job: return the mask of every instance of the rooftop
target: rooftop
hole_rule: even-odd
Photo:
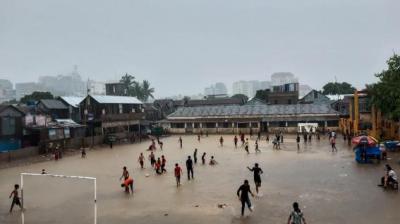
[[[60,99],[64,100],[66,103],[74,107],[79,107],[80,102],[82,102],[84,98],[85,97],[69,96],[61,96]]]
[[[63,103],[59,100],[49,99],[43,99],[38,102],[41,103],[48,109],[68,109],[68,107]]]
[[[102,95],[90,95],[94,100],[101,104],[143,104],[143,102],[142,102],[135,97],[124,96],[120,96]]]
[[[252,116],[259,115],[263,116],[274,115],[292,115],[296,114],[321,115],[335,115],[339,113],[332,109],[329,104],[293,104],[291,105],[244,105],[240,106],[238,105],[216,106],[187,107],[183,107],[176,109],[178,110],[167,117],[171,119],[194,117],[218,117],[225,116],[223,117],[242,116]]]

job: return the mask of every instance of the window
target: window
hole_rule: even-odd
[[[205,127],[208,128],[216,128],[216,123],[205,123]]]
[[[123,105],[121,104],[119,104],[119,113],[122,114],[123,112]]]
[[[238,128],[248,128],[249,127],[249,123],[238,123]]]
[[[184,123],[171,123],[171,128],[184,128]]]

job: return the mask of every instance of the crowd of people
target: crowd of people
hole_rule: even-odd
[[[158,139],[151,139],[151,144],[148,148],[149,153],[147,157],[149,162],[149,167],[158,175],[162,175],[167,173],[167,157],[163,154],[157,157],[156,153],[158,149],[163,153],[163,142]],[[246,205],[251,212],[253,207],[249,196],[255,197],[248,180],[244,180],[243,184],[239,187],[236,193],[241,203],[241,214],[243,217]],[[381,179],[379,186],[386,188],[389,187],[398,186],[398,181],[396,173],[389,164],[385,164],[385,174]],[[194,168],[198,161],[199,150],[195,148],[192,155],[188,155],[184,164],[186,171],[188,181],[193,180],[195,176],[194,173]],[[126,193],[134,194],[134,180],[130,175],[126,166],[124,166],[120,177],[121,185]],[[246,168],[253,173],[255,190],[258,196],[261,186],[261,177],[264,172],[257,162],[251,167]],[[299,208],[299,203],[293,202],[293,210],[290,214],[288,220],[288,224],[293,223],[306,223],[303,213]],[[249,138],[242,133],[233,137],[233,143],[235,148],[242,147],[248,155],[250,152],[250,145]],[[14,206],[17,205],[22,208],[18,192],[20,186],[16,184],[9,197],[12,198],[10,212],[12,212]],[[181,187],[181,178],[184,173],[183,169],[179,163],[174,163],[173,172],[177,187]],[[283,132],[278,132],[274,134],[273,145],[273,149],[279,149],[284,140]],[[327,135],[333,152],[337,152],[336,143],[337,136],[336,132],[332,131]],[[308,132],[303,134],[303,139],[304,143],[311,143],[313,137],[320,141],[319,133]],[[146,168],[145,162],[146,158],[142,151],[137,160],[142,170]],[[254,142],[254,147],[255,153],[260,153],[259,141],[261,141],[261,135],[259,132]],[[201,165],[207,165],[207,152],[201,152]],[[211,166],[217,165],[218,163],[213,155],[211,155],[208,164]],[[297,145],[297,149],[300,150],[301,135],[299,132],[295,139]],[[224,148],[224,137],[220,136],[218,139],[219,146]],[[183,140],[180,136],[178,139],[178,145],[181,150],[183,147]],[[202,133],[196,136],[198,143],[201,143]],[[81,157],[86,158],[86,151],[82,149]],[[269,140],[268,132],[265,137],[268,144]],[[47,174],[43,168],[42,174]],[[239,139],[241,144],[239,147]]]

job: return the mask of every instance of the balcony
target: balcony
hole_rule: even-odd
[[[128,114],[106,114],[101,116],[100,120],[103,122],[110,122],[121,121],[138,120],[144,120],[145,118],[145,113],[130,113]]]

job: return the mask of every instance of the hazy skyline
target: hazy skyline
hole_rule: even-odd
[[[156,91],[154,96],[187,95],[202,93],[204,88],[216,82],[224,82],[230,90],[232,82],[240,80],[269,80],[271,73],[285,71],[292,72],[304,83],[316,89],[336,77],[338,81],[345,81],[360,87],[375,81],[374,74],[386,68],[385,61],[395,52],[400,53],[400,31],[398,27],[400,2],[395,0],[324,1],[320,0],[296,1],[277,0],[271,1],[214,0],[190,1],[181,0],[159,1],[100,1],[4,0],[0,0],[0,77],[16,82],[37,81],[39,76],[70,73],[74,64],[78,66],[83,79],[116,80],[126,72],[133,75],[139,80],[148,79]]]

